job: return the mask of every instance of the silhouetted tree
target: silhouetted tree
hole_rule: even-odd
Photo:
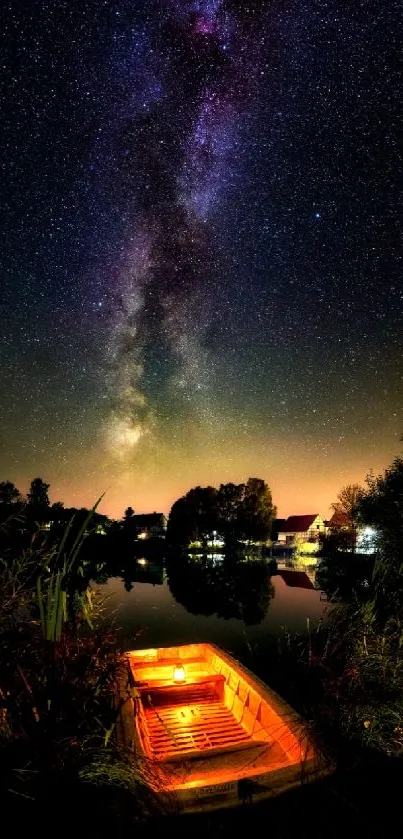
[[[125,510],[124,515],[124,522],[126,522],[133,518],[133,517],[135,513],[134,509],[130,506]]]
[[[5,560],[6,554],[11,558],[20,554],[26,549],[29,540],[24,538],[25,524],[23,510],[23,501],[18,490],[12,482],[8,481],[0,482],[0,525],[0,558]]]
[[[21,500],[21,496],[19,491],[12,482],[8,481],[0,482],[0,504],[12,504],[17,502]]]
[[[352,555],[349,547],[343,549],[343,538],[346,538],[345,534],[332,534],[325,539],[326,551],[318,567],[316,575],[316,583],[321,590],[325,592],[330,600],[346,603],[354,602],[355,604],[364,602],[372,596],[370,586],[374,568],[374,557],[357,554]]]
[[[50,485],[45,482],[42,478],[37,477],[31,481],[30,488],[27,495],[28,504],[33,506],[42,507],[49,507],[50,505],[48,491]]]
[[[224,537],[227,547],[237,541],[240,537],[240,523],[239,518],[241,507],[245,493],[245,484],[239,484],[230,483],[226,484],[221,484],[218,493],[218,523],[217,528],[220,534]]]
[[[396,458],[390,468],[386,469],[383,475],[367,478],[368,489],[360,503],[360,515],[363,522],[376,530],[376,542],[377,546],[375,566],[371,589],[373,593],[373,603],[378,618],[384,622],[391,617],[401,623],[401,617],[403,613],[403,458]]]
[[[266,541],[270,536],[272,521],[276,514],[276,509],[273,505],[271,492],[264,480],[256,478],[249,478],[245,487],[245,491],[239,515],[240,526],[240,530],[244,538],[250,541]]]
[[[168,540],[175,544],[187,546],[191,540],[199,539],[205,544],[209,535],[217,528],[219,520],[217,506],[217,490],[212,487],[196,487],[175,502],[169,515],[167,532]]]
[[[357,484],[350,484],[342,488],[339,493],[336,501],[332,506],[334,513],[331,520],[331,525],[332,531],[336,534],[344,535],[348,534],[350,550],[354,553],[357,540],[357,532],[360,514],[360,506],[364,495],[364,491],[363,487]]]
[[[51,504],[51,515],[53,521],[62,521],[66,519],[65,512],[64,503],[60,501]]]
[[[227,548],[242,539],[252,541],[265,541],[270,534],[272,518],[275,512],[269,487],[262,479],[250,478],[246,484],[221,484],[219,491],[212,487],[196,487],[175,502],[171,510],[168,522],[168,538],[171,543],[187,546],[191,540],[199,539],[205,546],[209,537],[215,529],[224,536]]]

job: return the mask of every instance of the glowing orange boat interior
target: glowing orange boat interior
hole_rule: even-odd
[[[121,735],[126,746],[147,763],[147,781],[156,792],[174,793],[179,807],[186,810],[212,809],[267,797],[314,778],[326,771],[319,763],[301,717],[276,694],[231,657],[214,645],[205,643],[177,647],[134,651],[128,653],[130,679],[134,687],[129,698],[123,699]]]

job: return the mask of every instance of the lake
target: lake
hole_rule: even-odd
[[[306,568],[285,563],[279,564],[277,573],[273,575],[273,567],[265,560],[229,562],[218,557],[202,558],[189,557],[168,563],[155,563],[146,559],[134,559],[130,568],[122,577],[112,577],[100,589],[107,595],[109,609],[114,613],[120,642],[125,649],[176,645],[200,641],[213,642],[253,667],[254,662],[276,650],[279,642],[284,642],[287,634],[306,633],[318,623],[327,605],[314,587],[315,572],[312,566]]]
[[[213,642],[234,655],[304,715],[312,700],[312,683],[304,680],[304,669],[296,674],[294,654],[287,655],[287,633],[304,635],[316,626],[329,606],[315,586],[315,569],[310,564],[279,562],[276,574],[267,562],[258,560],[232,563],[215,557],[205,558],[188,557],[172,563],[155,563],[143,558],[130,561],[130,570],[109,579],[100,589],[109,599],[109,608],[114,613],[122,646],[128,649],[175,645],[200,641]],[[368,836],[372,835],[367,815],[368,787],[374,790],[371,799],[377,807],[382,799],[377,796],[373,785],[380,783],[371,766],[368,778],[358,763],[356,775],[340,773],[318,784],[306,785],[285,795],[258,805],[193,817],[193,821],[175,822],[175,834],[180,837],[191,832],[194,837],[205,837],[207,833],[230,836],[251,832],[258,833],[266,823],[274,837],[292,837],[297,832],[308,832],[311,839],[319,839],[325,829],[328,837],[338,839],[343,831]],[[386,809],[381,805],[375,818],[376,835],[382,835],[382,817]],[[388,809],[398,800],[392,783]],[[302,650],[297,648],[298,661]]]

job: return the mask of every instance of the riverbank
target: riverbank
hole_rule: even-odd
[[[277,666],[265,669],[264,653],[256,662],[256,668],[269,684],[277,689],[298,709],[304,711],[311,724],[313,737],[317,732],[337,762],[337,770],[331,778],[289,793],[260,805],[245,805],[233,812],[221,812],[196,818],[159,815],[156,803],[147,793],[132,767],[122,761],[114,744],[112,686],[118,656],[113,635],[106,634],[101,614],[92,629],[80,624],[78,644],[68,649],[66,639],[57,656],[61,669],[56,672],[60,702],[57,714],[46,707],[45,696],[38,687],[48,672],[49,663],[46,658],[34,677],[27,667],[27,658],[20,648],[18,659],[23,676],[13,703],[21,703],[11,719],[21,721],[9,743],[2,732],[2,795],[3,815],[18,831],[27,830],[34,821],[51,820],[65,833],[73,830],[80,836],[109,836],[111,831],[134,829],[141,835],[168,828],[181,837],[191,833],[199,837],[210,831],[222,836],[238,831],[261,831],[262,824],[270,824],[271,835],[279,838],[293,836],[296,830],[309,833],[311,837],[322,836],[325,825],[327,836],[338,836],[341,830],[357,830],[371,836],[382,835],[386,810],[397,828],[401,819],[399,799],[401,760],[384,755],[345,733],[342,738],[334,713],[335,707],[345,708],[344,699],[335,695],[330,698],[323,680],[323,662],[317,660],[317,639],[294,635],[278,647]],[[46,652],[41,642],[35,652],[35,660]],[[30,658],[33,651],[33,637],[28,644]],[[326,672],[328,681],[334,677],[329,666]],[[24,633],[25,645],[29,637]]]
[[[314,837],[325,830],[332,837],[350,828],[376,836],[384,829],[385,811],[397,827],[401,822],[399,790],[402,765],[402,674],[398,626],[388,620],[379,626],[364,587],[362,604],[336,605],[324,621],[305,621],[305,631],[283,625],[276,638],[265,630],[265,621],[280,604],[279,592],[292,594],[295,610],[295,592],[302,594],[304,607],[309,602],[324,608],[319,591],[287,585],[283,578],[270,577],[267,564],[241,562],[225,568],[212,562],[177,567],[170,575],[176,603],[193,620],[189,610],[205,606],[203,621],[214,620],[229,628],[238,623],[246,664],[308,719],[312,734],[335,761],[336,771],[332,777],[258,806],[244,805],[237,811],[196,818],[167,816],[144,785],[139,765],[124,761],[115,744],[115,681],[120,659],[117,625],[111,625],[111,611],[83,584],[77,587],[77,579],[85,580],[89,570],[81,565],[79,546],[74,540],[66,554],[34,550],[1,570],[0,639],[2,654],[0,666],[0,776],[3,816],[19,833],[45,818],[67,832],[105,837],[112,831],[134,829],[139,833],[168,828],[181,836],[191,831],[198,837],[210,830],[222,836],[238,830],[261,830],[261,822],[269,824],[272,836],[285,837],[303,829]],[[140,585],[147,589],[141,613],[131,604],[138,631],[146,634],[151,615],[158,631],[167,635],[169,620],[150,597],[168,592],[166,583],[153,568],[149,583],[126,580],[128,599]],[[143,580],[148,567],[141,562],[136,573]],[[173,630],[184,635],[180,623]],[[261,643],[255,641],[262,630]]]

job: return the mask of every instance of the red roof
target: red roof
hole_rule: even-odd
[[[282,532],[288,533],[299,532],[305,532],[309,530],[313,523],[316,518],[319,514],[315,513],[316,514],[309,514],[297,516],[290,516],[286,521],[284,525],[284,529]]]
[[[351,527],[352,522],[350,517],[345,512],[341,511],[335,511],[332,516],[328,525],[332,528],[338,528],[336,527],[345,528]]]

